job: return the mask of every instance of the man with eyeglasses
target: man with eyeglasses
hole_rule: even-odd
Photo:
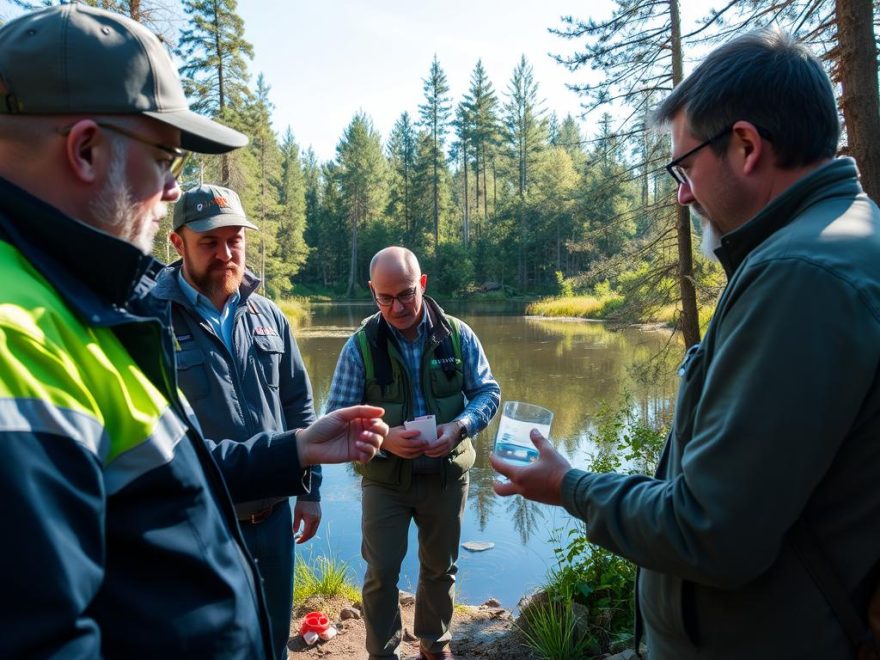
[[[468,472],[476,457],[470,437],[487,427],[500,402],[500,390],[479,341],[467,324],[445,313],[433,299],[425,295],[427,279],[412,251],[402,247],[388,247],[378,252],[371,261],[369,286],[378,309],[343,346],[328,397],[327,411],[360,403],[383,406],[389,431],[381,452],[369,466],[355,466],[362,475],[362,554],[367,565],[362,594],[369,658],[397,658],[402,635],[398,583],[400,567],[407,550],[408,530],[413,519],[418,529],[420,570],[416,599],[414,634],[419,638],[421,658],[452,658],[450,625],[454,603],[454,588],[461,524],[468,488]],[[423,438],[418,430],[406,430],[403,422],[429,414],[436,416],[437,438]]]
[[[492,458],[493,467],[511,481],[496,484],[495,492],[560,505],[585,522],[588,539],[638,564],[636,633],[645,633],[650,660],[704,658],[852,658],[858,646],[869,644],[867,615],[880,573],[880,211],[862,191],[853,159],[835,157],[840,132],[833,89],[819,61],[802,45],[774,30],[745,34],[714,51],[661,103],[655,117],[670,128],[673,159],[668,168],[676,182],[678,201],[697,213],[729,280],[701,343],[686,352],[673,424],[655,476],[590,473],[575,469],[536,432],[531,433],[541,458],[530,466],[517,469]]]
[[[245,266],[246,233],[258,228],[247,218],[239,196],[232,189],[206,183],[185,191],[175,205],[170,240],[181,259],[162,270],[150,295],[171,304],[179,386],[194,409],[206,437],[245,441],[258,431],[275,432],[306,427],[315,420],[311,383],[287,318],[273,302],[256,292],[262,281]],[[311,468],[311,488],[299,492],[292,512],[288,497],[278,496],[234,503],[243,537],[260,570],[272,625],[275,657],[286,659],[292,607],[294,563],[294,532],[299,532],[295,542],[304,543],[315,535],[321,520],[320,492],[321,470],[319,465]]]
[[[128,18],[79,4],[66,4],[27,14],[0,27],[0,334],[0,493],[7,532],[0,550],[0,658],[274,658],[259,574],[242,541],[231,500],[283,496],[309,488],[310,464],[371,459],[387,430],[376,407],[344,409],[290,433],[259,433],[245,442],[206,441],[176,384],[173,341],[166,306],[146,296],[161,265],[148,256],[165,207],[180,195],[176,179],[184,152],[222,153],[247,144],[246,136],[189,111],[174,65],[156,36]]]

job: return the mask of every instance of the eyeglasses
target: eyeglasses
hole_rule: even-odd
[[[374,299],[379,306],[386,307],[391,307],[396,299],[402,306],[411,303],[415,299],[417,292],[417,287],[412,287],[406,291],[395,296],[384,294],[377,294],[373,292]]]
[[[686,159],[716,141],[725,136],[733,130],[731,125],[719,133],[698,145],[684,154],[669,162],[665,167],[668,172],[679,185],[686,185],[690,182],[686,173],[680,164]]]
[[[151,141],[121,127],[109,123],[96,121],[95,124],[104,129],[149,146],[160,150],[168,154],[171,158],[168,166],[168,170],[176,180],[182,174],[185,164],[189,156],[190,152],[174,147]],[[71,127],[66,127],[58,130],[59,134],[66,136],[69,134]]]
[[[669,162],[665,167],[668,172],[679,185],[685,185],[689,184],[689,179],[685,171],[680,164],[686,159],[705,147],[711,144],[725,136],[733,130],[732,125],[680,156]],[[754,125],[756,130],[763,139],[772,142],[772,138],[770,132],[760,126]]]

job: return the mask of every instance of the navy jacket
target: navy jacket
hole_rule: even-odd
[[[195,411],[205,437],[244,441],[260,431],[277,432],[306,427],[316,419],[310,382],[299,350],[287,319],[275,304],[255,292],[261,281],[248,270],[239,289],[240,299],[234,312],[233,355],[180,289],[178,275],[183,262],[179,261],[161,271],[151,295],[163,302],[171,301],[173,327],[176,337],[178,378],[180,386]],[[297,491],[301,500],[318,501],[321,476],[320,466],[313,466],[303,476],[303,487]],[[237,511],[241,517],[256,512],[272,504],[271,500],[245,501],[231,488]]]

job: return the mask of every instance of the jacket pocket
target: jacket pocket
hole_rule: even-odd
[[[278,389],[280,381],[280,367],[281,359],[284,353],[284,342],[280,337],[269,335],[257,335],[253,337],[254,357],[264,382],[269,388]]]
[[[176,362],[178,378],[178,384],[187,399],[195,400],[207,397],[211,389],[205,363],[205,357],[201,350],[197,349],[180,350],[176,354]]]

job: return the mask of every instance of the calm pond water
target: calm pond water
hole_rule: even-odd
[[[597,411],[603,402],[617,409],[624,389],[632,394],[632,403],[648,416],[668,408],[675,392],[674,372],[667,368],[654,377],[635,377],[639,366],[662,352],[668,341],[668,333],[629,328],[612,332],[600,323],[540,319],[522,316],[522,305],[482,303],[478,306],[448,304],[443,307],[469,324],[480,339],[502,391],[502,400],[524,400],[554,410],[551,441],[575,466],[586,467],[596,446],[590,440]],[[522,596],[540,586],[554,563],[555,538],[563,537],[575,522],[563,509],[532,503],[520,497],[498,498],[491,489],[495,474],[487,461],[497,427],[498,414],[492,424],[476,438],[477,460],[471,474],[468,504],[463,523],[462,541],[491,541],[496,547],[476,554],[461,549],[457,582],[457,601],[477,605],[494,596],[505,608],[514,609]],[[358,585],[366,568],[360,554],[360,481],[350,465],[324,467],[322,524],[315,538],[296,550],[304,560],[327,554],[348,564]],[[316,406],[322,413],[341,346],[364,318],[376,311],[372,303],[340,305],[313,305],[311,321],[295,332],[313,385]],[[411,525],[409,549],[401,570],[400,588],[414,593],[418,575],[416,528]]]

